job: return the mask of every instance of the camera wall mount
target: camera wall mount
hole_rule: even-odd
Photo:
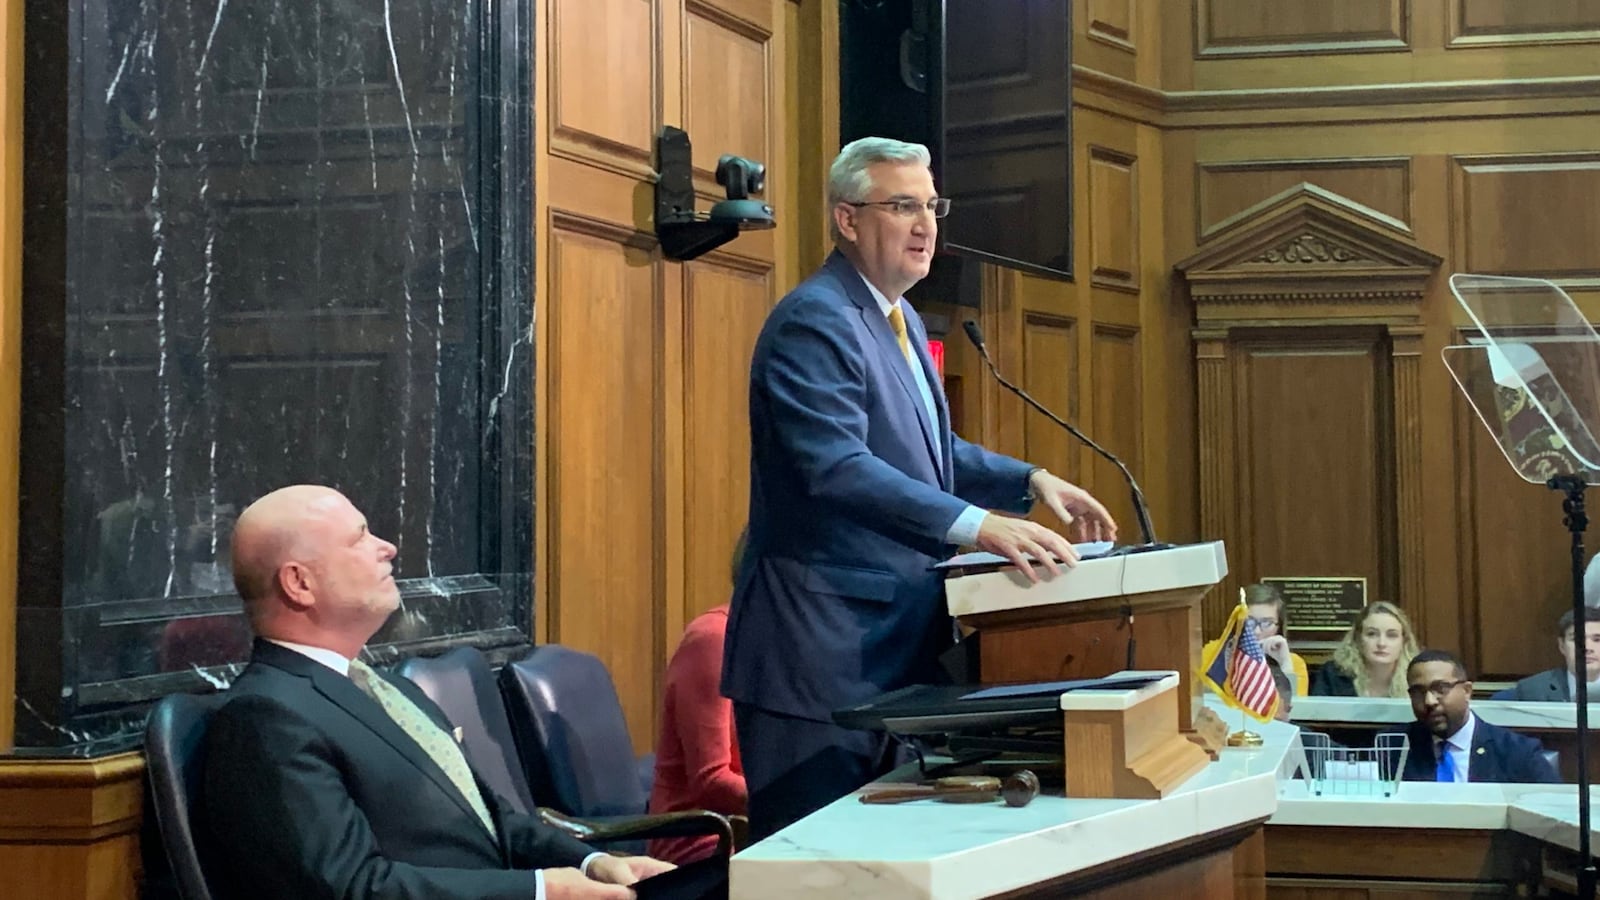
[[[676,260],[691,260],[734,239],[742,231],[775,228],[772,208],[763,201],[748,196],[764,190],[764,166],[758,162],[732,155],[721,156],[715,177],[725,190],[728,198],[713,205],[709,213],[696,213],[690,138],[686,132],[673,126],[663,126],[656,140],[658,174],[655,186],[655,231],[664,256]]]

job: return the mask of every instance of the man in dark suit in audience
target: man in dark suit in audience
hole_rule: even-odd
[[[203,818],[213,878],[228,886],[227,898],[439,898],[443,900],[631,898],[633,882],[673,867],[647,857],[614,857],[601,853],[531,817],[512,812],[474,777],[443,713],[412,683],[375,672],[358,659],[365,644],[398,606],[399,594],[391,570],[396,547],[369,532],[365,518],[344,496],[328,488],[302,485],[280,489],[260,499],[240,516],[232,539],[234,576],[256,639],[251,660],[207,730],[204,752]]]
[[[1404,772],[1405,781],[1559,783],[1561,778],[1545,757],[1540,742],[1480,720],[1469,710],[1472,685],[1462,664],[1448,652],[1427,649],[1413,658],[1407,670],[1408,693],[1417,719],[1405,730],[1411,744]]]
[[[1576,673],[1583,670],[1590,702],[1600,702],[1600,608],[1586,612],[1585,638],[1581,643],[1576,639],[1575,618],[1573,611],[1569,609],[1557,620],[1557,648],[1565,662],[1564,668],[1555,668],[1534,674],[1520,680],[1512,687],[1495,693],[1492,700],[1572,702],[1576,694]]]

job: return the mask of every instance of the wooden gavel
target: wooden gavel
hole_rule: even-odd
[[[1029,770],[1021,769],[1009,775],[1003,780],[989,776],[955,776],[936,779],[929,783],[874,789],[859,795],[860,802],[870,804],[889,804],[925,799],[933,799],[953,803],[983,803],[1001,799],[1010,807],[1024,807],[1040,792],[1040,784],[1037,776]]]

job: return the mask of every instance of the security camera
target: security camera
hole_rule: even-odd
[[[655,189],[655,230],[665,257],[678,260],[692,259],[734,239],[741,231],[774,228],[776,223],[771,205],[750,195],[762,193],[765,186],[765,167],[759,162],[730,154],[721,156],[715,171],[715,181],[724,188],[727,199],[715,203],[707,213],[696,213],[691,148],[687,133],[673,126],[663,126],[657,137],[658,174]]]
[[[757,230],[775,227],[772,209],[766,202],[749,198],[750,193],[759,193],[764,190],[765,168],[761,163],[731,154],[725,154],[720,157],[715,173],[716,182],[724,188],[728,199],[713,204],[708,219],[713,222],[735,224],[742,230]]]
[[[765,168],[761,163],[731,154],[724,154],[719,159],[715,174],[715,181],[726,190],[726,196],[731,200],[747,199],[751,193],[760,193],[764,190]]]

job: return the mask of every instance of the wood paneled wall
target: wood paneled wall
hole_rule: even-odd
[[[801,19],[785,0],[540,0],[537,27],[537,169],[538,637],[599,654],[616,682],[636,747],[654,745],[661,670],[689,618],[730,596],[730,555],[746,513],[748,481],[747,375],[753,339],[773,302],[793,281],[802,242],[814,253],[815,237],[801,238],[799,184],[790,154],[818,152],[797,139],[823,112],[812,95],[800,104],[788,83],[792,71],[821,71],[822,60],[798,62],[789,49]],[[767,198],[779,210],[777,230],[750,233],[688,264],[663,259],[652,235],[654,136],[667,123],[688,130],[702,210],[724,195],[712,178],[720,153],[736,153],[768,165]],[[810,34],[801,49],[822,53],[820,38]]]
[[[1303,181],[1388,217],[1396,233],[1443,260],[1422,291],[1413,329],[1383,332],[1381,312],[1350,313],[1336,301],[1317,311],[1264,299],[1255,313],[1275,327],[1228,338],[1238,351],[1231,394],[1215,399],[1234,413],[1234,434],[1200,431],[1198,454],[1236,460],[1237,470],[1203,474],[1201,487],[1232,503],[1244,543],[1229,550],[1239,581],[1267,575],[1369,575],[1372,597],[1399,601],[1415,615],[1424,643],[1461,652],[1479,677],[1513,676],[1558,663],[1551,628],[1567,600],[1566,539],[1557,496],[1513,476],[1495,445],[1460,399],[1438,353],[1461,338],[1466,323],[1445,283],[1453,271],[1548,277],[1564,287],[1592,318],[1600,311],[1596,247],[1600,245],[1600,69],[1594,64],[1600,12],[1592,3],[1402,0],[1331,4],[1193,0],[1195,31],[1191,46],[1169,46],[1163,58],[1162,101],[1169,262],[1206,249],[1262,201]],[[1410,458],[1396,436],[1408,428],[1419,436]],[[1377,330],[1338,330],[1341,314]],[[1207,366],[1207,340],[1194,365]]]

